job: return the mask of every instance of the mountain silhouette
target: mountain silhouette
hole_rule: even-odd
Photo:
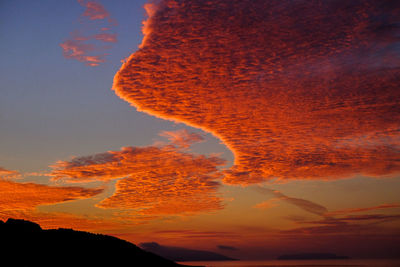
[[[9,266],[33,267],[40,266],[66,266],[70,267],[81,266],[111,266],[164,267],[172,267],[185,266],[163,258],[150,252],[145,251],[131,243],[111,236],[67,229],[60,228],[58,229],[44,230],[37,224],[29,221],[13,219],[9,218],[6,222],[0,221],[0,265]]]
[[[199,250],[195,250],[178,247],[163,246],[155,242],[151,242],[147,243],[142,243],[138,245],[145,250],[154,253],[170,260],[177,261],[219,261],[236,260],[214,252]]]

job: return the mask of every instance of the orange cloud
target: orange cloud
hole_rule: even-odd
[[[267,209],[277,206],[276,202],[280,200],[279,198],[273,198],[262,202],[255,205],[254,204],[254,208],[261,209]]]
[[[14,179],[21,177],[21,175],[18,171],[12,170],[8,170],[2,167],[0,167],[0,181],[1,179],[5,180]]]
[[[59,161],[53,166],[54,170],[50,174],[55,180],[64,179],[68,182],[78,182],[100,180],[105,181],[120,178],[124,178],[117,181],[115,194],[101,202],[97,206],[103,208],[132,209],[141,214],[155,215],[176,214],[187,214],[222,209],[222,200],[217,193],[219,184],[216,180],[221,178],[221,174],[216,167],[226,164],[224,160],[216,157],[208,157],[186,153],[177,150],[171,145],[160,147],[125,147],[120,151],[110,151],[92,156],[74,158],[70,161]]]
[[[68,40],[60,44],[63,50],[63,54],[65,58],[70,58],[78,60],[78,61],[86,63],[86,65],[91,66],[97,66],[101,63],[106,61],[103,59],[104,55],[90,56],[89,57],[88,53],[96,50],[96,47],[92,44],[86,44],[81,40]]]
[[[87,8],[86,9],[82,16],[85,16],[89,18],[91,20],[101,20],[110,17],[110,15],[108,11],[104,8],[104,6],[99,3],[92,1],[78,0],[79,4]]]
[[[90,218],[72,214],[62,213],[55,213],[41,212],[36,208],[41,205],[49,205],[74,200],[90,198],[102,192],[102,189],[89,189],[78,187],[59,187],[30,183],[20,183],[0,180],[0,190],[1,194],[0,203],[0,220],[6,220],[9,218],[16,218],[29,220],[37,222],[47,228],[53,228],[64,227],[85,230],[96,230],[116,228],[122,225],[118,222],[112,222],[104,218]]]
[[[188,214],[217,210],[223,208],[222,199],[216,194],[219,183],[201,174],[190,176],[187,172],[179,173],[180,169],[177,173],[165,174],[157,173],[157,169],[154,174],[149,171],[144,175],[133,175],[129,178],[123,179],[117,182],[116,194],[104,200],[96,206],[104,208],[135,209],[141,214],[156,215],[165,215]]]
[[[45,205],[58,203],[72,200],[88,198],[92,197],[102,192],[102,189],[89,189],[78,187],[60,187],[50,186],[32,183],[18,183],[10,181],[6,181],[0,180],[0,189],[1,193],[0,204],[0,210],[4,212],[10,210],[30,210],[40,205]]]
[[[100,53],[98,52],[110,48],[110,46],[104,46],[103,43],[113,43],[117,42],[117,34],[105,32],[110,30],[116,24],[110,17],[110,15],[106,9],[99,3],[92,1],[78,0],[79,4],[87,8],[82,15],[90,20],[103,20],[107,18],[106,22],[108,27],[98,25],[94,33],[85,32],[85,34],[81,34],[76,30],[71,33],[69,39],[60,44],[60,45],[63,50],[63,57],[70,59],[75,59],[86,64],[88,66],[97,66],[105,61],[105,53]],[[82,23],[89,23],[82,19]]]
[[[160,133],[160,136],[166,137],[170,142],[171,144],[176,146],[180,148],[188,148],[194,143],[200,142],[204,140],[203,136],[199,134],[190,132],[185,129],[180,129],[182,130],[172,131],[164,131]]]
[[[258,1],[248,0],[184,1],[164,0],[146,7],[149,17],[142,28],[145,35],[140,49],[129,57],[115,76],[113,88],[117,95],[129,102],[139,110],[161,118],[185,123],[212,133],[221,139],[235,154],[235,166],[226,173],[225,182],[235,184],[249,184],[271,179],[337,179],[360,174],[378,177],[393,175],[400,172],[400,99],[399,80],[400,68],[398,50],[398,15],[400,4],[392,1],[390,5],[380,4],[373,0],[335,1]]]

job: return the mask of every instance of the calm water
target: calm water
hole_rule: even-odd
[[[350,260],[300,260],[302,261],[292,260],[287,261],[285,260],[278,260],[256,261],[225,261],[213,262],[209,261],[201,262],[180,262],[183,264],[193,266],[220,267],[270,267],[277,266],[282,267],[286,266],[295,267],[320,266],[331,267],[335,266],[370,267],[400,267],[400,260],[357,260],[352,259]]]

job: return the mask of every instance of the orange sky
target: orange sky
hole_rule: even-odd
[[[400,180],[400,78],[399,38],[400,4],[395,1],[355,0],[314,1],[212,0],[162,0],[149,3],[144,7],[148,16],[143,23],[143,39],[138,49],[129,56],[115,74],[112,88],[114,93],[141,112],[176,123],[183,123],[174,130],[161,130],[151,144],[127,144],[121,148],[57,159],[45,170],[33,174],[0,166],[0,219],[11,217],[23,218],[39,222],[44,228],[71,227],[76,229],[112,234],[136,243],[154,241],[167,245],[212,250],[237,258],[253,258],[272,257],[288,252],[325,251],[359,257],[397,255],[395,244],[400,241]],[[111,30],[118,25],[100,2],[78,0],[83,9],[81,23],[94,23],[91,31],[75,30],[60,44],[64,57],[82,62],[93,68],[106,63],[108,45],[117,43],[119,37]],[[214,151],[207,153],[199,152],[209,139],[210,133],[233,153],[233,162]],[[102,21],[108,27],[102,27],[95,21]],[[236,249],[224,250],[227,245]]]

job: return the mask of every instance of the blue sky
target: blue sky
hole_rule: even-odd
[[[112,31],[117,34],[118,42],[113,44],[107,51],[106,62],[94,67],[90,67],[73,59],[66,59],[59,44],[68,39],[71,32],[89,27],[96,28],[96,21],[91,25],[80,22],[84,8],[75,1],[18,1],[2,1],[0,12],[2,19],[0,26],[2,60],[0,64],[0,78],[2,82],[2,96],[0,100],[0,160],[5,167],[25,172],[42,171],[57,160],[66,159],[73,155],[86,155],[111,150],[117,150],[123,146],[146,146],[159,139],[158,133],[164,130],[179,129],[185,126],[152,117],[138,112],[127,103],[116,96],[111,88],[114,75],[121,65],[121,60],[127,57],[137,49],[142,39],[141,29],[145,14],[143,7],[145,1],[102,1],[103,5],[117,22],[117,26],[113,27]],[[220,142],[208,135],[209,142],[197,147],[199,152],[218,152],[213,149]],[[229,151],[220,144],[218,151],[222,150],[227,156],[232,158]]]

